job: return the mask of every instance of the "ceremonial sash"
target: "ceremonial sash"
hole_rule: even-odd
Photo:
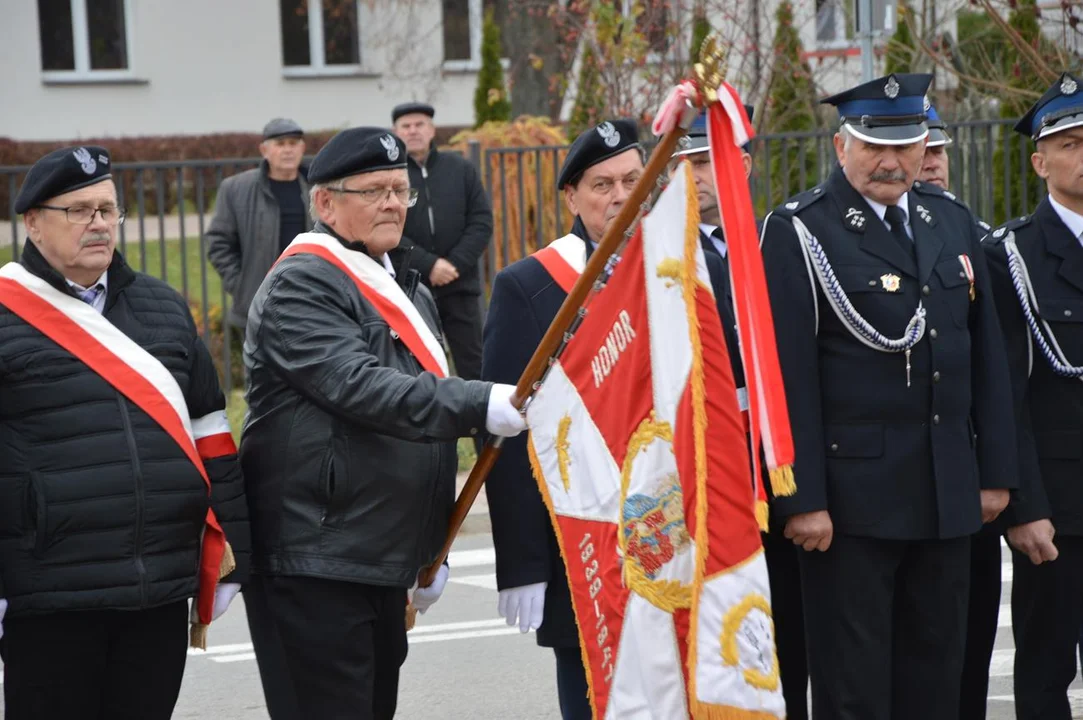
[[[9,263],[0,269],[0,303],[82,362],[155,421],[179,446],[201,475],[210,495],[210,482],[203,460],[236,453],[225,412],[219,411],[198,419],[191,419],[182,390],[168,369],[158,360],[86,303],[61,292],[17,263]],[[199,589],[191,641],[193,646],[205,647],[206,629],[212,618],[216,585],[219,579],[232,571],[234,563],[223,532],[212,509],[208,508],[203,535],[199,573]]]
[[[769,585],[755,508],[748,441],[721,323],[698,236],[696,194],[690,171],[686,164],[630,239],[606,286],[591,299],[588,312],[548,371],[527,409],[530,461],[557,535],[569,583],[594,717],[717,720],[763,720],[785,716],[772,628]]]
[[[304,233],[297,236],[282,254],[277,262],[292,255],[309,254],[317,256],[338,268],[352,280],[360,293],[398,335],[423,369],[440,377],[448,376],[447,358],[443,348],[414,305],[384,267],[364,253],[347,249],[333,236],[323,233]]]
[[[568,234],[552,242],[546,247],[539,250],[532,255],[543,266],[559,287],[563,289],[565,293],[570,293],[575,283],[584,270],[586,263],[586,241],[573,234]]]

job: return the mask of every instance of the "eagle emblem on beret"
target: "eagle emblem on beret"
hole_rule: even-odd
[[[73,156],[80,164],[82,170],[88,175],[93,175],[96,170],[97,164],[89,151],[81,147],[73,151]]]
[[[602,123],[596,128],[597,132],[607,147],[612,148],[616,147],[621,141],[620,133],[611,122],[607,121]]]
[[[399,149],[395,140],[395,138],[388,134],[380,138],[381,145],[385,148],[388,160],[391,162],[397,161],[399,154]]]

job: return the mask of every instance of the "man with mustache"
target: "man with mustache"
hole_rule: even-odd
[[[483,429],[510,438],[525,429],[525,420],[509,401],[514,387],[449,376],[435,303],[415,270],[396,275],[387,255],[401,240],[407,210],[418,196],[409,183],[405,145],[388,130],[360,126],[338,132],[313,159],[309,173],[314,231],[297,236],[261,285],[250,308],[244,359],[249,378],[246,396],[250,408],[240,447],[252,515],[253,571],[262,576],[270,616],[286,654],[287,669],[301,718],[390,719],[396,711],[399,669],[406,656],[405,610],[411,591],[414,606],[423,613],[440,597],[449,573],[445,564],[430,587],[413,590],[420,569],[434,561],[445,539],[454,502],[457,438],[475,436]]]
[[[516,383],[594,249],[624,205],[643,172],[643,156],[634,120],[608,120],[582,133],[571,145],[558,177],[558,190],[563,192],[565,204],[575,218],[571,233],[550,243],[546,248],[501,270],[495,278],[484,334],[482,378],[500,383]],[[486,489],[495,547],[499,614],[524,633],[536,629],[538,645],[555,650],[559,702],[563,720],[590,720],[592,713],[587,696],[588,689],[568,583],[559,545],[530,466],[525,437],[507,441],[487,480]],[[716,254],[705,255],[720,315],[725,316],[724,270],[721,260]]]
[[[3,661],[6,718],[131,718],[168,720],[179,694],[187,653],[187,625],[192,621],[192,644],[205,645],[207,624],[224,613],[247,576],[249,533],[243,484],[215,367],[183,298],[164,282],[132,270],[115,249],[119,224],[124,220],[106,148],[64,147],[44,156],[30,169],[14,203],[29,236],[20,261],[0,268],[0,535],[0,651]]]
[[[774,518],[769,532],[761,534],[770,579],[772,612],[780,671],[789,720],[803,720],[808,717],[807,704],[808,675],[797,549],[783,534],[782,522]],[[719,210],[706,123],[707,111],[702,111],[680,142],[670,169],[671,175],[679,169],[681,159],[685,159],[691,166],[697,190],[700,215],[700,240],[705,253],[717,256],[722,262],[725,301],[722,308],[723,329],[742,409],[748,411],[748,402],[728,268],[728,251]],[[746,177],[751,173],[752,159],[747,145],[742,153]],[[753,106],[744,105],[750,123],[753,116]],[[772,488],[765,475],[763,484],[769,495]]]
[[[785,518],[785,535],[799,545],[814,717],[836,720],[957,720],[968,601],[970,537],[1000,513],[1017,483],[1018,469],[1007,362],[977,225],[969,210],[934,185],[916,182],[928,134],[923,100],[932,76],[900,74],[880,78],[824,100],[838,109],[840,124],[834,142],[839,165],[826,182],[789,200],[770,215],[764,231],[763,252],[796,451],[796,495],[774,499],[774,513]]]
[[[1083,619],[1083,392],[1081,385],[1083,349],[1083,246],[1083,79],[1065,72],[1016,124],[1015,131],[1032,139],[1036,148],[1030,159],[1035,172],[1045,183],[1049,192],[1033,213],[1013,220],[991,232],[984,243],[1005,338],[1018,419],[1021,491],[1014,493],[1006,512],[1007,540],[1012,548],[1013,576],[1011,604],[1015,649],[1014,688],[1016,716],[1022,720],[1068,720],[1072,714],[1067,692],[1076,675],[1076,648]]]

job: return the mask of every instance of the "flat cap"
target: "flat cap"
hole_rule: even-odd
[[[925,96],[933,78],[932,74],[893,74],[868,82],[821,100],[822,104],[836,105],[840,118],[840,126],[846,126],[853,135],[869,143],[881,145],[902,145],[920,141],[928,135],[925,112]]]
[[[15,201],[14,212],[21,214],[56,196],[101,182],[111,178],[110,156],[105,148],[97,146],[74,146],[54,150],[38,160],[29,170]]]
[[[1079,79],[1065,71],[1061,76],[1028,111],[1019,121],[1014,128],[1016,132],[1029,136],[1035,141],[1052,134],[1083,125],[1083,94]]]
[[[590,167],[633,148],[641,148],[638,138],[637,126],[633,120],[627,119],[606,120],[597,126],[581,133],[572,144],[562,166],[558,179],[557,188],[561,189],[577,178]]]
[[[279,137],[290,136],[303,136],[302,128],[293,120],[286,118],[275,118],[270,121],[264,126],[263,133],[263,139],[267,140]]]
[[[395,106],[392,111],[392,123],[396,122],[400,117],[410,114],[424,114],[431,118],[435,116],[435,110],[431,105],[420,102],[407,102]]]
[[[949,145],[953,142],[952,138],[946,133],[946,126],[943,120],[939,116],[935,108],[926,96],[925,104],[929,133],[926,145],[928,147],[936,147]]]
[[[707,128],[707,109],[702,109],[685,135],[680,138],[677,149],[671,157],[675,158],[707,151],[709,147]],[[753,106],[743,105],[750,123],[753,117],[754,110]],[[742,148],[747,152],[749,148],[748,143]]]
[[[344,130],[336,134],[321,148],[312,161],[308,173],[308,181],[312,184],[329,182],[353,175],[382,170],[407,168],[407,153],[403,141],[384,128],[372,127],[358,127]]]

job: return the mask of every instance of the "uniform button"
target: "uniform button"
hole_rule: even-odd
[[[472,436],[476,436],[478,432],[478,428],[470,428],[469,433]]]
[[[870,287],[876,287],[877,285],[877,281],[875,280],[870,280],[868,284],[869,284]]]
[[[939,382],[940,378],[940,374],[939,371],[934,371],[932,378],[934,382],[934,383]]]
[[[1064,311],[1064,315],[1065,317],[1069,317],[1072,315],[1072,311],[1067,309],[1065,310]]]
[[[934,414],[932,420],[932,421],[934,425],[938,425],[940,421],[939,415],[938,414]]]
[[[830,447],[831,451],[833,452],[837,452],[840,446],[836,443],[832,443]]]
[[[922,287],[922,294],[926,296],[929,296],[931,292],[930,287],[926,285]]]
[[[938,336],[938,331],[934,328],[932,328],[929,332],[929,334],[932,339],[936,339]]]

